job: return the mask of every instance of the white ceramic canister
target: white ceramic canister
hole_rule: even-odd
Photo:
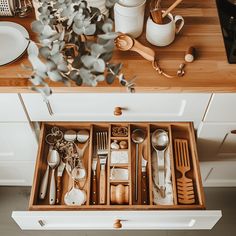
[[[103,14],[107,16],[108,18],[109,11],[106,7],[106,0],[87,0],[88,6],[94,7],[98,8],[101,12]]]
[[[169,19],[167,23],[161,24],[157,24],[149,17],[147,21],[146,33],[146,37],[147,41],[156,46],[166,46],[170,44],[174,41],[176,34],[178,34],[183,27],[184,25],[184,21],[183,17],[178,15],[174,16],[170,13],[167,16]],[[177,22],[179,22],[179,26],[177,28]]]
[[[142,1],[139,5],[133,6],[127,6],[123,5],[119,2],[115,4],[114,9],[115,27],[115,31],[118,32],[129,34],[131,36],[135,38],[139,37],[142,33],[143,32],[144,16],[146,1],[147,0],[142,0]]]

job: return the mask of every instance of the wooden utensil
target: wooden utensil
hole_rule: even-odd
[[[150,12],[152,20],[157,24],[162,24],[162,10],[160,4],[161,0],[152,0],[150,3]]]
[[[141,191],[141,202],[143,205],[147,205],[148,203],[148,190],[147,186],[148,188],[147,175],[147,161],[144,157],[144,149],[143,147],[141,154],[142,159],[142,163],[141,178],[142,178],[141,181],[142,190]]]
[[[136,40],[129,36],[125,34],[120,34],[115,40],[115,44],[118,49],[122,51],[126,51],[130,50],[134,51],[138,53],[142,56],[147,60],[153,62],[155,59],[155,51],[150,48],[146,47],[140,43]]]
[[[175,139],[174,142],[175,158],[175,162],[176,168],[182,175],[182,177],[177,179],[177,188],[178,202],[181,204],[194,204],[195,202],[195,197],[193,185],[193,180],[187,177],[186,178],[186,173],[191,170],[189,155],[188,145],[188,141],[184,139]]]
[[[108,133],[106,132],[98,132],[97,134],[96,132],[97,142],[97,154],[100,161],[100,172],[99,187],[100,185],[99,194],[99,204],[105,204],[106,202],[106,162],[108,154]]]
[[[61,158],[60,165],[58,166],[57,173],[57,181],[56,186],[57,184],[56,189],[57,192],[56,197],[56,204],[60,204],[61,202],[62,186],[62,178],[65,167],[65,163],[64,163]]]
[[[166,17],[176,6],[180,4],[183,0],[177,0],[162,14],[162,18]]]

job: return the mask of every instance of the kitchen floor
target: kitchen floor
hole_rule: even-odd
[[[3,236],[50,236],[64,236],[66,233],[66,236],[101,236],[120,235],[124,236],[128,235],[143,236],[144,232],[146,236],[195,236],[201,234],[201,236],[208,236],[212,235],[217,236],[232,236],[236,235],[236,227],[235,223],[236,215],[236,188],[206,188],[205,191],[206,195],[207,209],[221,209],[223,213],[223,217],[214,228],[213,230],[209,231],[206,230],[202,231],[137,231],[66,231],[21,231],[14,221],[11,217],[11,212],[14,210],[27,210],[30,191],[30,187],[0,187],[0,235]]]

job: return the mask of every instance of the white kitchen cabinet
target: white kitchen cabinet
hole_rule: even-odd
[[[224,93],[220,94],[213,94],[213,95],[209,104],[204,120],[204,122],[236,122],[236,109],[234,109],[236,102],[236,94],[234,93]]]
[[[0,125],[0,161],[22,161],[20,160],[29,161],[35,161],[36,157],[37,144],[35,135],[34,134],[29,124],[25,122],[21,123],[13,123],[1,122]]]
[[[203,185],[206,187],[236,187],[236,161],[212,161],[208,162],[202,162],[200,163],[202,178]]]
[[[41,211],[33,212],[13,212],[12,217],[22,229],[27,230],[109,230],[114,229],[113,225],[116,219],[121,220],[122,228],[124,230],[148,230],[169,229],[167,230],[178,229],[190,230],[199,229],[211,229],[221,217],[221,211],[191,211],[186,211],[111,211],[58,211],[45,212]]]
[[[10,93],[4,93],[0,94],[0,122],[23,122],[27,121],[27,117],[24,110],[20,100],[18,94]]]
[[[0,161],[0,185],[3,186],[30,186],[32,185],[34,170],[35,165],[35,161]]]
[[[31,185],[32,183],[35,161],[36,157],[37,145],[36,137],[28,121],[25,111],[18,94],[11,94],[8,93],[4,94],[0,94],[0,160],[0,185]]]
[[[236,162],[236,123],[201,123],[198,129],[197,136],[198,151],[200,160],[208,161],[221,160],[221,161],[226,160],[235,160]]]
[[[79,93],[55,94],[49,97],[49,106],[46,105],[43,98],[40,94],[21,94],[23,100],[28,112],[29,116],[32,121],[113,121],[194,121],[195,127],[197,127],[202,120],[211,95],[209,94],[188,94],[180,93],[176,94],[146,93],[139,93],[133,94],[123,93],[111,94]],[[114,116],[114,111],[115,107],[122,107],[122,116]]]

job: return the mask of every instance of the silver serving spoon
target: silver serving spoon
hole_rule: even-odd
[[[138,171],[139,155],[139,144],[143,143],[146,137],[146,132],[144,130],[140,129],[135,129],[132,133],[131,137],[133,142],[136,144],[136,152],[135,165],[136,163],[135,172],[135,201],[139,200],[138,199]]]
[[[49,199],[49,203],[50,205],[54,205],[56,200],[56,191],[55,174],[55,168],[59,165],[60,161],[60,157],[58,151],[54,149],[53,149],[48,157],[47,161],[49,166],[52,170],[51,177],[50,186]]]
[[[158,129],[153,132],[151,139],[153,149],[156,151],[157,155],[158,172],[158,176],[160,193],[163,198],[165,197],[165,155],[165,151],[167,148],[169,144],[169,138],[167,132],[161,129]]]

